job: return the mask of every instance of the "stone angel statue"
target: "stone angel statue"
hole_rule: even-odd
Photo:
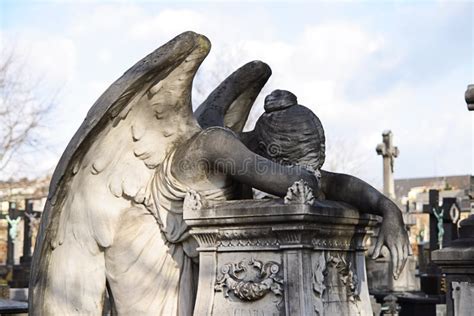
[[[297,97],[291,92],[284,90],[275,90],[265,98],[264,107],[265,111],[258,120],[253,131],[239,133],[239,137],[248,148],[260,155],[280,164],[288,166],[302,166],[313,173],[318,180],[320,185],[319,199],[325,198],[331,200],[344,202],[353,206],[360,211],[382,216],[383,220],[374,249],[372,257],[377,259],[385,244],[390,252],[393,268],[393,277],[397,280],[404,267],[408,256],[411,250],[401,211],[393,201],[365,182],[353,176],[326,171],[322,169],[325,159],[325,136],[323,127],[319,119],[311,110],[297,102]],[[197,118],[202,126],[226,126],[229,113],[238,113],[242,117],[247,117],[252,105],[248,104],[239,108],[228,108],[226,102],[217,102],[208,98],[196,111]],[[214,92],[227,89],[228,84],[225,80]]]
[[[198,68],[210,50],[210,42],[205,36],[186,31],[135,64],[107,89],[94,104],[63,154],[53,175],[35,247],[30,284],[29,299],[31,315],[101,315],[107,293],[115,313],[122,315],[192,315],[196,291],[197,267],[196,243],[183,220],[182,211],[184,198],[191,189],[207,200],[237,199],[246,196],[241,184],[282,197],[293,183],[303,178],[317,197],[321,187],[313,172],[301,166],[281,164],[257,154],[245,145],[240,136],[251,106],[271,73],[270,68],[262,62],[250,62],[228,77],[205,101],[202,112],[193,115],[191,100],[192,82]],[[222,108],[222,124],[211,121]],[[208,121],[202,128],[195,117]]]

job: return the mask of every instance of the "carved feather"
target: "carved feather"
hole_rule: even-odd
[[[111,245],[115,235],[114,225],[120,216],[120,211],[134,203],[144,203],[146,187],[156,168],[176,143],[184,141],[200,130],[192,115],[191,98],[192,81],[199,66],[209,52],[210,43],[204,36],[187,31],[156,50],[137,63],[107,89],[91,108],[85,120],[68,145],[53,175],[34,254],[30,284],[30,311],[34,314],[47,314],[47,306],[42,305],[50,274],[55,272],[50,263],[51,254],[67,239],[75,239],[84,252],[96,252]]]

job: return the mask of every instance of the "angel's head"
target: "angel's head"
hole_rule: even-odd
[[[311,110],[304,106],[298,104],[296,96],[291,92],[284,90],[275,90],[265,98],[265,112],[258,120],[255,127],[255,134],[257,137],[258,146],[257,150],[260,155],[277,162],[284,164],[296,164],[309,167],[316,171],[319,171],[325,160],[325,137],[323,127],[319,119]]]

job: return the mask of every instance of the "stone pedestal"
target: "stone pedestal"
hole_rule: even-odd
[[[248,200],[226,202],[209,206],[185,207],[184,216],[186,222],[191,228],[191,233],[199,243],[200,263],[199,285],[194,315],[259,315],[372,315],[367,283],[364,253],[364,242],[380,219],[375,216],[363,215],[345,205],[329,201],[317,202],[313,205],[301,204],[284,204],[282,200]]]
[[[458,315],[472,315],[474,308],[474,214],[460,222],[459,234],[460,238],[452,242],[450,246],[433,252],[432,257],[433,262],[438,265],[446,276],[446,286],[447,284],[446,298],[447,316]]]
[[[409,292],[420,291],[420,281],[415,274],[417,263],[413,256],[409,256],[404,269],[396,281],[393,277],[393,265],[391,261],[390,253],[387,256],[374,260],[370,257],[366,258],[369,286],[369,290],[372,292]]]

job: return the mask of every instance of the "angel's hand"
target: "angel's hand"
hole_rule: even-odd
[[[391,203],[382,203],[382,211],[384,215],[378,238],[371,258],[375,259],[379,256],[383,245],[387,246],[390,252],[393,269],[393,277],[397,280],[405,265],[409,252],[409,248],[410,246],[407,232],[405,228],[401,212],[395,204]]]

